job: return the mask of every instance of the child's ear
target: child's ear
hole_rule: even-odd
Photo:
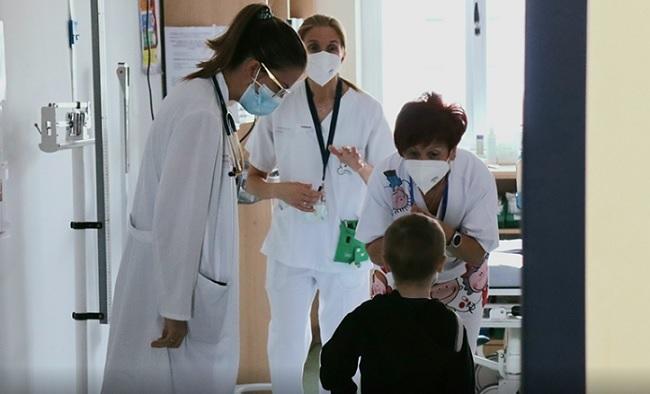
[[[442,273],[444,266],[445,261],[446,263],[446,256],[442,255],[444,256],[438,261],[436,267],[436,272],[440,273],[441,271]]]

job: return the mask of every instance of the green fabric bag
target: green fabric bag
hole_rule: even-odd
[[[354,264],[358,267],[360,267],[361,263],[369,259],[367,252],[365,248],[365,244],[356,239],[355,237],[358,220],[342,220],[340,224],[340,232],[335,255],[334,261],[349,264]]]

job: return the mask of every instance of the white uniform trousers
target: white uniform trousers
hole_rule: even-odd
[[[362,303],[369,299],[369,272],[366,268],[338,273],[333,273],[293,267],[268,258],[267,265],[266,288],[270,305],[271,315],[268,343],[268,354],[273,392],[279,394],[303,394],[303,370],[311,342],[310,310],[317,290],[319,291],[319,320],[321,340],[323,344],[329,340],[344,317]]]

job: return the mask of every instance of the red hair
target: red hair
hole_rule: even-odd
[[[423,145],[429,145],[434,142],[443,143],[451,150],[457,146],[467,128],[467,117],[463,108],[457,104],[448,104],[444,103],[441,96],[434,92],[424,93],[418,100],[406,103],[402,108],[397,116],[394,133],[395,146],[400,154],[412,146]]]

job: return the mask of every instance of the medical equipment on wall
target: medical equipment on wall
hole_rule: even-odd
[[[523,181],[522,183],[523,175],[523,161],[521,153],[516,163],[516,204],[520,211],[523,207],[523,203],[522,199],[523,195]]]
[[[130,165],[129,143],[130,139],[130,68],[128,64],[124,62],[120,62],[117,67],[116,72],[120,87],[120,101],[121,133],[122,156],[121,165],[122,194],[121,203],[122,212],[121,215],[124,222],[123,229],[127,228],[128,214],[130,211],[128,207],[128,197],[129,193],[128,176]],[[127,237],[127,232],[123,231],[122,237],[123,245],[125,245]]]
[[[50,153],[69,150],[72,157],[72,196],[73,216],[69,226],[74,230],[74,268],[75,302],[72,317],[75,321],[75,337],[76,393],[88,393],[88,320],[97,320],[104,324],[108,324],[108,313],[110,309],[110,244],[108,216],[108,169],[107,165],[108,151],[105,144],[102,96],[103,85],[102,76],[102,59],[103,43],[99,35],[104,33],[100,15],[104,15],[99,0],[91,0],[93,87],[93,103],[77,101],[76,72],[76,44],[79,38],[76,21],[73,14],[72,0],[69,0],[68,41],[70,53],[71,102],[52,102],[41,108],[40,126],[36,122],[35,127],[39,131],[41,140],[39,147],[43,152]],[[98,311],[88,312],[87,288],[86,235],[87,230],[97,231],[97,247]],[[97,216],[95,221],[87,221],[86,216],[84,147],[91,145],[95,146],[95,183]]]
[[[481,348],[475,357],[476,371],[476,392],[482,394],[514,394],[519,392],[521,383],[521,345],[522,341],[521,288],[521,271],[522,267],[521,240],[504,241],[497,251],[491,254],[488,261],[489,267],[489,300],[484,309],[484,315],[481,328],[497,328],[504,329],[504,349],[498,350],[495,354],[485,357]]]
[[[3,103],[6,98],[6,70],[5,61],[4,38],[3,22],[0,20],[0,239],[8,235],[8,226],[5,221],[6,199],[6,185],[8,178],[8,164],[3,161],[3,118],[2,114],[3,110]]]
[[[0,104],[6,99],[6,89],[7,85],[6,72],[5,56],[4,41],[4,34],[3,23],[0,19]]]
[[[68,45],[70,57],[70,101],[62,102],[51,102],[41,108],[41,120],[34,125],[40,134],[39,148],[45,153],[55,153],[61,151],[70,152],[72,165],[72,193],[71,197],[73,212],[70,228],[74,229],[74,310],[71,317],[75,320],[75,392],[80,393],[88,393],[88,320],[97,320],[102,324],[108,324],[111,288],[110,257],[108,168],[107,164],[108,154],[104,132],[104,123],[102,93],[104,89],[103,72],[104,31],[103,26],[103,0],[90,0],[92,64],[92,103],[77,100],[76,44],[79,39],[78,24],[74,15],[73,0],[68,0]],[[86,234],[89,230],[97,233],[97,268],[96,272],[98,297],[98,308],[94,311],[88,311],[88,269],[86,247]],[[86,216],[86,185],[85,154],[90,153],[83,148],[94,146],[96,216],[95,220],[88,220]]]
[[[8,236],[8,225],[5,221],[5,208],[6,188],[5,186],[8,179],[8,164],[5,162],[0,162],[0,239]]]
[[[93,81],[93,103],[76,101],[76,44],[79,38],[77,31],[77,23],[73,15],[72,1],[69,1],[69,38],[72,102],[53,102],[41,108],[40,124],[34,124],[40,134],[41,140],[39,147],[43,152],[52,153],[63,151],[72,151],[73,188],[72,196],[73,206],[73,218],[69,226],[75,231],[75,273],[76,311],[72,313],[73,319],[82,322],[89,320],[98,320],[103,324],[108,323],[108,313],[110,309],[110,284],[108,215],[109,209],[107,150],[105,143],[102,93],[104,88],[102,79],[103,33],[103,20],[99,18],[103,13],[99,0],[91,0],[91,21]],[[86,293],[85,231],[90,230],[97,232],[99,311],[87,312]],[[85,179],[83,146],[95,145],[96,198],[97,216],[92,222],[85,219]],[[84,325],[81,334],[85,341],[86,334]],[[87,381],[78,390],[86,388]],[[78,343],[80,347],[86,345]]]
[[[34,125],[42,137],[39,147],[43,152],[52,153],[59,150],[76,148],[95,143],[94,140],[90,135],[90,104],[86,102],[70,102],[68,103],[51,103],[41,108],[41,117],[40,128],[38,124]]]

